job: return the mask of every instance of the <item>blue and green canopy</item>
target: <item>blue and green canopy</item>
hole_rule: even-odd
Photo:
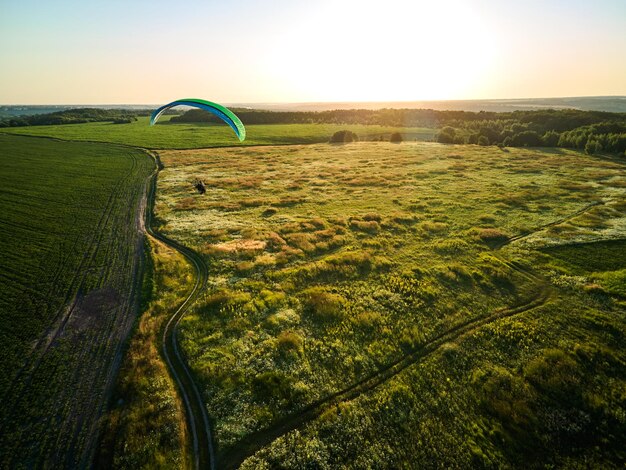
[[[215,115],[221,119],[232,128],[240,141],[245,140],[246,135],[246,131],[244,126],[240,119],[231,111],[227,108],[219,104],[204,100],[192,98],[187,98],[174,101],[158,108],[151,114],[150,125],[154,125],[159,118],[166,110],[176,106],[188,106],[203,109]]]

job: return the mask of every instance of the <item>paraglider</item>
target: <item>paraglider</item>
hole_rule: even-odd
[[[157,109],[151,114],[150,125],[154,125],[159,118],[166,110],[176,106],[189,106],[203,109],[215,115],[221,119],[232,128],[240,141],[244,140],[246,136],[246,131],[244,126],[240,119],[231,111],[227,108],[219,104],[204,100],[192,98],[188,98],[186,99],[176,100]]]
[[[205,183],[199,180],[196,180],[196,182],[194,182],[194,188],[197,190],[199,194],[205,194],[206,192],[206,188]]]

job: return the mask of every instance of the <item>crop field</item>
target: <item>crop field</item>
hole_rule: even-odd
[[[147,178],[153,170],[154,162],[142,151],[114,145],[60,141],[2,134],[0,138],[0,283],[0,308],[2,312],[0,376],[0,466],[4,468],[42,468],[87,466],[93,457],[101,416],[106,407],[107,394],[121,359],[122,346],[136,318],[143,267],[139,255],[144,248],[140,225]]]
[[[201,387],[212,424],[219,465],[228,468],[320,467],[399,468],[510,466],[552,464],[617,466],[624,460],[626,363],[624,347],[626,302],[626,179],[623,160],[590,156],[575,151],[443,145],[419,142],[402,143],[363,142],[344,145],[327,144],[163,151],[155,212],[159,231],[201,253],[209,267],[209,289],[181,323],[179,342]],[[208,193],[199,196],[191,185],[197,178],[205,182]]]
[[[168,123],[170,116],[165,116],[154,126],[149,126],[149,118],[141,117],[135,122],[128,124],[115,124],[107,122],[101,122],[55,126],[33,126],[17,128],[5,128],[1,131],[17,134],[53,137],[66,140],[109,142],[155,149],[217,147],[239,145],[231,129],[227,125]],[[358,134],[363,141],[383,137],[387,140],[392,132],[401,132],[406,140],[432,140],[436,129],[410,127],[402,128],[373,125],[309,124],[274,124],[272,125],[247,125],[248,138],[240,145],[305,144],[327,142],[332,134],[339,130],[348,129]]]

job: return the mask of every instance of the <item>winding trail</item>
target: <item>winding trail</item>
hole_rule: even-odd
[[[208,414],[198,387],[178,347],[177,336],[177,326],[182,318],[206,287],[208,279],[208,268],[201,256],[191,249],[154,230],[151,224],[153,216],[157,179],[161,164],[157,153],[144,149],[157,163],[149,185],[145,229],[148,234],[177,251],[189,261],[195,272],[194,285],[187,297],[175,311],[164,328],[162,340],[163,355],[175,381],[185,405],[186,414],[193,445],[195,469],[216,468],[232,469],[240,467],[243,461],[285,434],[307,424],[338,403],[352,400],[384,383],[406,369],[433,354],[445,344],[466,336],[482,326],[497,320],[518,315],[536,308],[546,303],[552,294],[549,284],[530,270],[517,263],[508,261],[497,255],[499,260],[535,284],[535,295],[517,305],[500,309],[455,325],[399,358],[353,384],[321,399],[296,412],[277,421],[270,427],[254,432],[237,443],[234,447],[219,455],[215,454]],[[520,234],[510,237],[493,247],[494,252],[513,242],[581,215],[602,202],[595,202],[565,217]]]
[[[170,318],[163,330],[162,343],[162,351],[163,355],[185,405],[186,416],[193,444],[194,468],[215,470],[215,456],[208,414],[198,387],[178,347],[177,334],[177,328],[181,320],[206,287],[208,278],[208,268],[201,256],[191,249],[165,236],[152,228],[158,173],[162,167],[158,155],[149,151],[145,150],[155,160],[156,168],[151,177],[148,192],[148,205],[145,218],[145,231],[151,236],[175,250],[188,260],[194,270],[195,281],[192,289]]]

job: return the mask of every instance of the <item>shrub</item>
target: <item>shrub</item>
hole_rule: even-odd
[[[417,326],[410,326],[412,327],[405,328],[402,332],[399,341],[400,347],[406,352],[414,350],[422,344],[423,340],[423,334],[419,330]]]
[[[537,388],[557,398],[568,399],[570,402],[574,396],[578,395],[581,374],[575,359],[565,352],[558,349],[550,349],[542,351],[543,353],[529,362],[524,369],[524,373],[528,381]]]
[[[299,232],[295,233],[286,234],[285,238],[289,243],[292,246],[305,252],[311,252],[315,251],[315,246],[313,242],[314,240],[314,236],[308,233]]]
[[[364,215],[363,215],[362,219],[366,221],[375,221],[379,222],[382,220],[382,216],[380,214],[376,213],[368,213]]]
[[[378,233],[380,229],[380,226],[378,222],[374,220],[368,221],[354,219],[350,221],[350,227],[354,230],[356,230],[369,233],[374,234]]]
[[[263,217],[269,217],[275,215],[278,211],[279,210],[273,207],[268,207],[270,208],[265,209],[262,214]]]
[[[252,381],[252,390],[258,399],[265,402],[280,401],[290,404],[296,399],[297,393],[293,386],[294,380],[281,372],[275,371],[268,371],[255,376]]]
[[[365,311],[360,313],[353,318],[353,322],[356,327],[360,328],[369,333],[371,333],[378,328],[378,327],[382,322],[382,317],[380,313],[372,311]]]
[[[467,250],[468,244],[464,240],[457,238],[448,238],[450,239],[441,240],[434,244],[434,250],[439,253],[448,254],[456,254],[461,253]]]
[[[234,291],[227,289],[220,289],[208,296],[199,309],[200,313],[214,313],[225,314],[230,313],[250,302],[251,298],[249,293],[241,291]]]
[[[473,373],[472,382],[479,387],[478,392],[483,404],[488,411],[500,418],[505,425],[521,425],[529,423],[533,418],[531,407],[533,396],[532,390],[523,379],[512,374],[504,368],[496,366],[489,366],[488,370],[479,370]]]
[[[302,292],[304,303],[304,311],[315,319],[323,322],[336,321],[343,319],[346,301],[341,295],[332,293],[327,291],[321,287],[318,286],[307,289]]]
[[[477,140],[477,144],[483,146],[488,146],[489,144],[489,140],[486,136],[482,135],[480,135]]]
[[[277,338],[277,348],[279,352],[282,356],[297,355],[302,351],[302,338],[296,333],[292,331],[282,331]]]
[[[492,228],[484,228],[479,230],[478,237],[489,246],[495,246],[505,242],[508,240],[508,235],[500,230]]]
[[[426,234],[431,234],[440,233],[446,230],[447,226],[446,224],[441,222],[437,222],[425,221],[420,224],[421,230]]]

